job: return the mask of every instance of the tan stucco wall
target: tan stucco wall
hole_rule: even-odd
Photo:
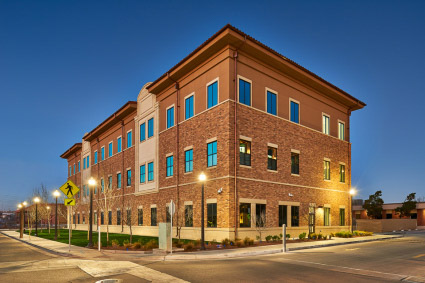
[[[382,232],[387,232],[403,230],[416,229],[417,227],[417,223],[416,219],[382,219],[378,220],[374,219],[358,219],[356,222],[356,229],[363,231],[375,232],[379,233]]]

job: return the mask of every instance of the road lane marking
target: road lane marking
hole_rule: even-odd
[[[352,251],[360,249],[358,248],[353,248],[349,249],[346,249],[346,251]]]
[[[415,256],[412,258],[417,258],[424,257],[425,255],[425,254],[420,254]]]

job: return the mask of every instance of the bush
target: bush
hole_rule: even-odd
[[[265,237],[266,241],[268,242],[272,240],[272,235],[269,235]]]
[[[236,241],[236,246],[239,247],[243,247],[244,246],[244,242],[239,239],[240,240]]]
[[[123,245],[126,249],[131,248],[132,244],[129,243],[129,240],[124,240],[123,243]]]
[[[118,240],[114,239],[111,241],[111,244],[114,249],[115,248],[119,247],[120,245]]]
[[[228,238],[226,238],[222,240],[221,243],[223,245],[229,245],[230,242]]]
[[[135,242],[132,247],[134,249],[141,249],[142,247],[142,246],[141,242]]]
[[[245,237],[245,239],[243,241],[244,245],[247,246],[252,245],[254,244],[254,240],[249,238],[250,237]]]
[[[158,242],[155,240],[151,240],[145,244],[145,249],[147,250],[151,250],[155,248],[158,248]]]
[[[318,240],[326,239],[325,235],[324,237],[320,232],[317,236]]]
[[[353,237],[353,233],[352,233],[348,231],[340,231],[342,232],[337,232],[335,233],[335,237],[348,238],[349,238]]]
[[[272,236],[272,240],[275,241],[277,241],[281,238],[277,235],[273,235],[275,236]]]
[[[300,240],[304,240],[306,237],[306,233],[304,232],[300,234],[299,233],[299,238]]]
[[[316,233],[312,233],[308,235],[309,239],[316,240],[317,238],[317,237]]]
[[[178,248],[182,248],[184,244],[182,241],[177,241],[175,244],[176,247]]]
[[[373,232],[361,231],[355,231],[352,233],[356,236],[372,236],[373,234]]]
[[[288,238],[289,239],[291,235],[290,234],[286,234],[286,238]]]
[[[199,239],[194,241],[193,242],[193,246],[195,247],[199,247],[201,242]]]
[[[193,243],[192,242],[188,242],[185,246],[184,244],[184,251],[191,251],[195,249],[193,248],[195,248]]]

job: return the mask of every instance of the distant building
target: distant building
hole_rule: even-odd
[[[16,217],[14,212],[12,211],[0,211],[0,229],[15,228],[16,226]]]

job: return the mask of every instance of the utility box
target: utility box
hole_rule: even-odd
[[[159,223],[159,249],[166,251],[171,251],[171,223]]]

